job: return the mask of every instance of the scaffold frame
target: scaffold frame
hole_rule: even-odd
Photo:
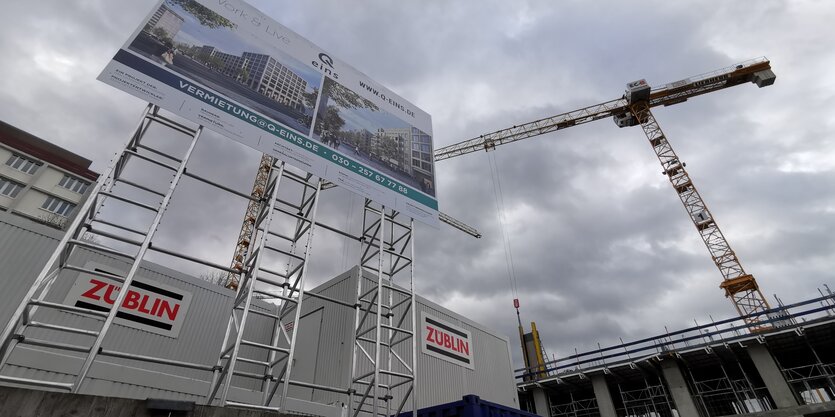
[[[0,369],[6,365],[13,350],[19,343],[86,354],[83,364],[71,383],[0,376],[0,381],[64,390],[79,394],[91,368],[99,355],[120,357],[204,370],[209,368],[198,364],[182,363],[103,349],[102,344],[116,317],[119,307],[103,311],[45,301],[46,296],[62,270],[79,271],[116,280],[124,287],[130,286],[146,254],[151,248],[152,239],[179,183],[186,173],[186,166],[202,132],[203,127],[192,128],[162,115],[159,107],[149,104],[143,112],[140,121],[122,150],[101,175],[64,235],[7,324],[0,339],[2,343]],[[105,199],[117,200],[140,209],[156,213],[146,231],[137,230],[97,218]],[[124,277],[69,264],[72,252],[80,247],[131,260],[131,267]],[[128,163],[136,158],[175,173],[165,193],[138,184],[122,177]],[[144,144],[142,140],[154,123],[192,138],[182,158],[172,156]],[[57,310],[79,314],[104,321],[98,331],[67,327],[33,320],[38,308]],[[26,332],[31,327],[85,335],[96,338],[89,346],[70,345],[27,337]],[[114,187],[119,182],[162,198],[155,207],[114,192]],[[130,253],[94,243],[83,238],[86,231],[136,248],[136,253]],[[141,236],[141,241],[100,229],[107,226]],[[129,291],[120,291],[112,305],[122,306]],[[165,158],[165,162],[152,156]]]
[[[291,379],[304,298],[309,297],[353,308],[371,318],[364,325],[372,327],[368,334],[353,333],[355,348],[371,340],[373,360],[368,363],[371,377],[365,399],[376,398],[366,404],[374,414],[399,414],[407,405],[416,410],[416,365],[417,351],[414,285],[414,220],[370,201],[365,202],[362,234],[352,233],[347,225],[343,228],[322,223],[316,216],[322,192],[335,185],[275,159],[270,166],[270,179],[263,194],[254,196],[192,173],[186,167],[203,129],[163,113],[157,105],[148,104],[127,142],[99,178],[76,216],[3,331],[0,353],[0,382],[86,394],[85,383],[100,357],[120,358],[203,371],[209,387],[204,404],[287,412],[288,387],[295,386],[343,394],[347,404],[358,398],[356,386],[366,381],[362,378],[353,378],[344,386],[327,386]],[[82,272],[119,281],[123,288],[129,288],[147,254],[152,252],[241,277],[229,315],[223,344],[219,348],[216,363],[195,363],[109,349],[104,341],[120,308],[95,311],[43,300],[62,270]],[[181,178],[188,178],[249,202],[258,202],[260,207],[251,231],[252,245],[239,267],[183,253],[175,248],[167,248],[152,241]],[[330,232],[360,246],[358,289],[364,284],[362,270],[375,275],[373,290],[351,303],[304,291],[314,235]],[[85,355],[84,361],[72,383],[16,377],[1,374],[16,346],[22,344]],[[73,250],[81,247],[106,256],[127,258],[133,262],[126,276],[120,276],[69,264]],[[106,200],[157,213],[146,232],[99,217]],[[102,321],[101,331],[71,328],[37,321],[37,310],[58,310]],[[151,126],[191,137],[184,155],[172,155],[143,141]],[[125,174],[127,165],[140,160],[152,168],[174,172],[167,190],[159,191]],[[78,346],[27,337],[27,329],[35,328],[79,334],[95,338],[88,346]],[[266,344],[247,340],[245,323],[254,315],[275,320]],[[260,401],[237,400],[230,387],[241,388],[232,382],[233,377],[260,381]],[[95,244],[81,238],[88,232],[111,243],[136,246],[136,253],[126,253],[103,244]],[[150,205],[132,195],[122,196],[120,186],[161,199]],[[269,352],[267,361],[252,360],[241,355],[244,347]],[[282,255],[286,261],[284,271],[262,265],[269,252],[273,262]],[[277,218],[281,225],[293,224],[292,231],[283,234],[272,229]],[[256,301],[263,306],[265,301],[273,305],[271,312],[253,308]],[[113,305],[120,307],[128,291],[121,291]],[[348,405],[354,416],[366,410]],[[391,402],[394,394],[401,398],[396,405]],[[259,372],[242,371],[258,366]],[[352,360],[361,352],[352,351]]]
[[[298,331],[287,329],[288,325],[298,324],[304,298],[304,285],[315,227],[318,204],[323,181],[308,174],[301,176],[289,171],[284,162],[274,161],[271,165],[264,197],[266,201],[260,205],[251,231],[250,242],[257,242],[254,248],[246,253],[243,263],[242,279],[237,287],[235,299],[228,321],[224,338],[206,400],[206,404],[211,404],[217,399],[219,405],[279,410],[283,409],[291,382],[292,368]],[[234,376],[261,380],[261,402],[257,404],[229,400],[229,394]],[[267,316],[274,322],[268,344],[244,339],[249,314],[259,314]],[[282,181],[294,181],[301,186],[295,203],[278,197]],[[272,229],[274,219],[278,216],[288,216],[296,222],[293,229],[283,234]],[[241,357],[241,345],[266,351],[268,355],[267,361]],[[263,262],[268,253],[279,256],[286,266],[282,272],[263,266]],[[275,313],[263,313],[252,308],[257,293],[258,299],[270,301],[276,305]],[[263,368],[259,373],[236,371],[239,361]],[[277,406],[270,406],[279,386],[282,387]],[[292,321],[285,320],[292,311]],[[277,246],[282,241],[288,247]]]
[[[366,199],[364,206],[361,239],[361,249],[356,287],[355,321],[351,363],[351,384],[349,400],[349,416],[356,417],[361,414],[374,416],[398,416],[407,402],[411,401],[411,409],[416,411],[417,322],[414,289],[414,222],[397,212]],[[392,404],[395,388],[401,395],[399,404]],[[367,280],[366,276],[374,276],[374,280]],[[396,284],[404,284],[407,288],[401,287]],[[380,381],[385,376],[386,384]]]

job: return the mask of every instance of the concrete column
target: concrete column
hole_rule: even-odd
[[[617,417],[614,404],[604,375],[595,375],[591,377],[594,393],[601,417]]]
[[[783,375],[766,346],[758,343],[747,346],[747,351],[765,384],[768,391],[778,408],[794,407],[799,405],[790,386],[785,380]]]
[[[687,384],[679,366],[675,360],[669,359],[661,362],[662,373],[669,389],[677,411],[680,417],[699,417],[698,409],[689,391]]]
[[[534,401],[535,410],[537,415],[544,417],[550,417],[550,408],[548,399],[546,394],[543,388],[535,387],[532,390]]]

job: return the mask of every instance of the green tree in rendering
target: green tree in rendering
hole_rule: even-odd
[[[366,108],[375,111],[379,111],[378,106],[369,100],[362,97],[353,91],[335,82],[326,82],[323,88],[323,94],[326,99],[333,100],[336,105],[343,108]]]
[[[303,92],[302,95],[306,107],[311,109],[315,107],[316,100],[318,99],[319,94],[318,87],[314,87],[313,92]]]
[[[167,31],[161,27],[155,27],[151,32],[153,35],[160,39],[170,39],[170,36],[169,36]]]
[[[249,73],[248,69],[244,67],[245,68],[240,68],[237,75],[240,82],[244,83],[248,82],[250,74]]]
[[[221,27],[234,28],[237,26],[229,20],[193,0],[167,0],[171,3],[176,4],[199,20],[200,24],[206,27],[214,29]]]
[[[327,109],[325,117],[319,119],[319,123],[322,127],[323,131],[329,131],[332,135],[341,130],[341,129],[345,124],[345,120],[341,117],[339,113],[339,109],[334,105],[330,105]]]
[[[321,95],[321,101],[317,113],[317,119],[315,132],[321,134],[324,128],[323,124],[331,111],[331,107],[336,106],[337,114],[340,109],[348,109],[365,108],[374,111],[379,111],[378,106],[369,100],[362,97],[356,93],[327,77],[324,84]]]

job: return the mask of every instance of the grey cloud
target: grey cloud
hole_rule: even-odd
[[[779,80],[766,90],[744,85],[654,112],[747,270],[755,274],[767,294],[777,292],[787,302],[816,295],[815,287],[832,279],[835,202],[831,188],[835,174],[831,106],[835,91],[825,75],[831,72],[834,6],[763,1],[756,9],[737,3],[660,2],[545,3],[537,2],[395,2],[368,0],[359,5],[335,0],[253,2],[256,7],[433,114],[435,145],[442,146],[500,129],[619,97],[626,82],[643,77],[656,86],[764,54],[771,59]],[[605,120],[500,147],[494,155],[499,168],[524,322],[537,321],[548,351],[559,356],[609,343],[661,333],[665,329],[735,314],[719,288],[720,277],[639,128],[619,129]],[[143,103],[94,80],[97,74],[155,2],[12,2],[0,18],[0,94],[2,119],[94,160],[94,168],[102,171],[134,125]],[[450,228],[417,227],[417,287],[422,294],[508,335],[515,350],[517,330],[487,157],[481,152],[437,163],[441,210],[483,231],[479,241]],[[186,180],[164,221],[159,240],[226,265],[231,255],[245,203]],[[248,194],[259,153],[210,133],[202,139],[189,169]],[[313,285],[351,266],[357,256],[353,243],[325,231],[316,235],[309,280]],[[362,200],[342,190],[329,190],[322,198],[321,220],[357,232]],[[148,181],[165,187],[167,178],[139,172]],[[178,152],[174,139],[160,138],[154,142]]]

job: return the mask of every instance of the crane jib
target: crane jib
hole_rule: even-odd
[[[494,150],[495,146],[513,142],[596,120],[603,118],[629,113],[628,104],[622,98],[602,103],[505,129],[500,130],[438,149],[434,153],[435,162],[482,150]],[[761,87],[773,83],[773,73],[770,73],[770,61],[764,58],[759,58],[709,73],[681,80],[652,89],[649,99],[649,107],[667,106],[683,102],[689,98],[748,82],[755,82]],[[771,74],[767,76],[759,76],[765,73]]]

